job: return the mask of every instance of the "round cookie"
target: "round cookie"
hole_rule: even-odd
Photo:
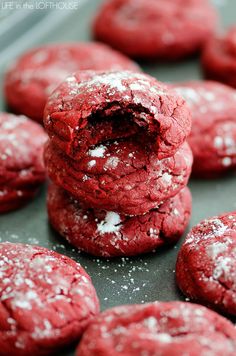
[[[96,317],[85,332],[79,345],[77,351],[77,356],[94,356],[98,355],[109,356],[118,356],[122,355],[133,356],[181,356],[185,355],[192,356],[204,356],[208,355],[221,356],[233,356],[236,352],[236,331],[234,325],[225,318],[206,308],[196,304],[180,302],[155,302],[150,304],[119,306],[108,310]]]
[[[0,347],[2,356],[48,355],[60,350],[61,348],[78,340],[90,321],[99,311],[99,304],[95,290],[88,275],[79,264],[67,257],[38,246],[7,243],[0,243],[0,271],[1,275],[0,290]]]
[[[182,146],[173,157],[166,158],[162,160],[158,160],[155,154],[149,146],[140,145],[140,142],[132,141],[115,141],[115,142],[97,146],[89,151],[76,161],[71,159],[50,142],[46,145],[45,152],[45,164],[47,168],[48,174],[54,183],[58,185],[86,204],[86,206],[115,212],[127,215],[140,215],[146,213],[151,209],[155,208],[165,200],[175,195],[186,186],[191,172],[192,160],[192,154],[187,142]]]
[[[25,204],[26,202],[34,197],[39,187],[44,181],[46,176],[45,169],[43,162],[43,152],[44,144],[47,140],[47,136],[42,127],[23,116],[18,116],[7,113],[0,113],[0,213],[16,209]]]
[[[65,191],[55,185],[49,187],[47,202],[49,219],[53,227],[73,245],[79,249],[93,255],[105,257],[128,256],[132,256],[149,252],[162,246],[176,243],[182,235],[188,224],[191,212],[191,193],[187,187],[174,197],[160,205],[157,209],[154,209],[144,215],[133,217],[122,216],[115,212],[102,210],[96,210],[84,208],[83,205]]]
[[[81,153],[85,152],[94,145],[101,144],[108,141],[121,140],[125,141],[134,137],[141,142],[152,142],[158,159],[172,156],[183,143],[190,132],[191,126],[191,117],[187,105],[183,99],[154,78],[144,74],[125,71],[107,72],[84,71],[76,73],[65,80],[54,92],[50,97],[45,108],[44,119],[45,127],[53,143],[69,156],[76,159],[81,157]]]
[[[236,26],[229,29],[225,35],[219,35],[212,39],[208,41],[204,49],[202,56],[202,67],[206,78],[222,82],[236,88]]]
[[[214,217],[203,221],[193,228],[187,237],[179,252],[176,268],[176,278],[179,286],[183,293],[191,299],[197,301],[221,312],[236,316],[236,221],[236,213],[228,213],[218,217]]]
[[[188,142],[192,150],[194,158],[193,167],[193,174],[197,176],[208,177],[213,177],[232,169],[236,167],[236,91],[230,87],[216,82],[206,81],[191,81],[193,82],[178,83],[174,85],[176,92],[185,98],[191,110],[192,116],[192,128],[191,133],[188,138]]]
[[[7,103],[12,110],[19,114],[24,114],[37,121],[42,122],[44,108],[49,95],[69,74],[78,70],[120,70],[124,69],[134,71],[139,71],[140,69],[137,65],[125,56],[103,44],[97,43],[62,43],[60,44],[52,44],[32,49],[21,56],[17,60],[8,70],[6,74],[4,83],[5,89],[5,96]]]
[[[93,25],[93,31],[95,38],[104,42],[132,57],[147,58],[152,58],[164,60],[177,60],[193,54],[200,51],[207,40],[213,33],[217,24],[217,17],[215,9],[211,6],[208,0],[148,0],[111,0],[105,2],[98,12]]]

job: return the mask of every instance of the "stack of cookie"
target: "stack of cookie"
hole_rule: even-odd
[[[45,160],[49,176],[53,182],[48,193],[48,212],[50,221],[54,228],[72,244],[82,250],[97,256],[111,257],[116,256],[130,256],[150,251],[166,243],[175,243],[182,234],[188,222],[191,209],[191,195],[186,185],[191,172],[192,154],[186,140],[191,128],[190,113],[184,100],[155,79],[145,74],[124,71],[114,72],[105,72],[83,71],[68,77],[54,92],[49,99],[45,109],[44,124],[50,138],[45,150]]]

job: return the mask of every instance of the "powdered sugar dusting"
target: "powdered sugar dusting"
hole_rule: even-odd
[[[109,157],[106,162],[104,166],[106,168],[114,168],[112,169],[116,168],[119,162],[119,158],[117,157]]]
[[[156,337],[159,341],[164,343],[168,343],[172,342],[172,338],[169,334],[165,333],[160,333],[156,335]]]
[[[95,166],[96,164],[96,160],[92,160],[88,162],[88,168],[91,168]]]
[[[216,242],[208,246],[207,247],[207,254],[213,259],[215,259],[220,254],[226,251],[228,247],[227,246],[225,243],[217,242]]]
[[[86,91],[88,95],[94,92],[96,96],[97,95],[95,91],[99,88],[100,90],[104,90],[104,94],[106,95],[106,101],[109,102],[110,98],[108,97],[122,93],[124,99],[130,101],[131,99],[134,103],[139,104],[142,102],[142,96],[140,96],[140,93],[144,93],[148,91],[152,94],[157,96],[164,95],[173,95],[173,93],[168,91],[164,86],[162,88],[156,81],[156,83],[145,75],[141,73],[135,73],[127,71],[112,71],[110,72],[106,72],[95,74],[95,73],[89,78],[80,81],[76,79],[76,76],[71,76],[66,79],[67,85],[69,89],[69,96],[78,95]],[[154,103],[153,104],[150,99],[150,110],[155,113],[157,112],[157,108]],[[53,95],[50,99],[54,99]],[[55,92],[54,95],[58,95]],[[93,103],[95,101],[91,99]]]
[[[226,167],[230,166],[232,162],[232,159],[229,157],[224,157],[222,160],[222,165]]]
[[[162,180],[168,185],[171,183],[172,179],[172,177],[169,173],[165,172],[162,176]]]
[[[219,219],[214,219],[211,221],[210,219],[210,223],[212,223],[212,227],[214,235],[215,236],[220,236],[222,235],[227,231],[228,227],[227,225],[223,225],[225,224]]]
[[[215,148],[222,148],[223,144],[223,138],[219,136],[216,136],[214,139],[214,144]]]
[[[107,212],[104,220],[100,222],[97,226],[97,231],[102,234],[109,233],[114,233],[119,231],[121,227],[120,223],[121,221],[119,214],[114,212]]]
[[[104,157],[104,154],[106,150],[106,147],[103,145],[101,145],[93,149],[90,149],[88,153],[91,157]]]
[[[197,92],[193,88],[185,87],[179,87],[175,88],[175,92],[176,90],[178,94],[184,97],[185,100],[191,104],[192,103],[198,103],[200,100],[200,98]]]
[[[213,219],[205,220],[201,223],[200,224],[204,229],[204,233],[200,230],[198,234],[194,233],[196,232],[190,232],[185,241],[185,243],[193,243],[198,244],[202,239],[206,240],[209,239],[213,239],[216,237],[224,235],[224,233],[228,230],[228,226],[223,224],[223,223],[220,219],[216,218],[211,218]]]
[[[77,85],[78,90],[84,86],[92,88],[95,87],[100,87],[104,85],[105,85],[111,89],[109,90],[114,89],[118,91],[118,92],[122,92],[126,90],[126,86],[123,83],[124,80],[129,78],[130,76],[129,72],[128,72],[123,71],[123,72],[109,72],[103,75],[94,75],[92,79],[89,80],[85,83],[83,82]]]
[[[208,82],[201,84],[201,82],[193,82],[193,86],[178,86],[175,87],[175,91],[180,95],[184,97],[190,107],[193,108],[193,117],[198,116],[201,112],[201,114],[205,114],[211,112],[216,114],[223,111],[227,110],[229,105],[233,106],[236,102],[234,90],[230,89],[226,90],[226,88],[220,85],[214,84],[216,85],[212,86]]]
[[[220,256],[217,260],[215,264],[215,267],[213,273],[213,277],[214,279],[218,279],[224,274],[228,275],[226,274],[229,272],[230,272],[232,261],[232,260],[230,257]]]

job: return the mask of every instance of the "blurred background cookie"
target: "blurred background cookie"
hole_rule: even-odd
[[[208,0],[138,0],[112,0],[104,2],[96,15],[93,26],[93,33],[95,38],[108,44],[129,56],[144,59],[178,60],[197,53],[201,51],[203,46],[216,29],[217,23],[217,15],[215,9]]]
[[[48,97],[61,81],[62,81],[70,74],[78,70],[85,70],[89,69],[96,70],[124,70],[139,71],[140,69],[135,63],[118,52],[101,43],[75,43],[63,43],[46,45],[31,50],[20,56],[8,70],[5,76],[4,83],[5,98],[8,105],[11,110],[18,114],[24,114],[37,121],[42,122],[44,107]]]
[[[186,100],[192,113],[192,127],[190,136],[188,138],[188,142],[192,150],[194,158],[193,169],[193,175],[200,177],[216,177],[230,170],[235,169],[236,165],[236,90],[230,87],[217,82],[205,81],[193,81],[189,82],[184,82],[173,85],[178,94],[183,96]]]
[[[208,41],[204,49],[202,56],[202,67],[206,78],[218,81],[229,85],[236,88],[236,28],[235,26],[228,29],[225,34],[215,36],[215,37]]]
[[[5,212],[19,208],[34,197],[40,186],[45,180],[46,174],[43,162],[43,155],[44,145],[47,139],[47,135],[39,124],[33,122],[25,116],[18,116],[7,113],[0,113],[0,213]]]

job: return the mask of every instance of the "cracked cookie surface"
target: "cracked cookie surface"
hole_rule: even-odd
[[[149,252],[164,245],[170,245],[176,243],[183,233],[189,222],[191,211],[191,193],[187,187],[183,189],[180,193],[173,198],[166,201],[157,208],[152,210],[144,215],[133,217],[123,216],[111,211],[87,209],[77,200],[71,196],[65,191],[55,185],[51,185],[48,192],[47,203],[49,220],[54,228],[72,244],[79,249],[93,255],[105,257],[126,256],[132,256]]]
[[[44,117],[44,125],[53,143],[69,156],[74,159],[80,158],[81,154],[99,144],[117,140],[127,140],[134,138],[142,142],[151,142],[158,159],[172,156],[184,142],[191,130],[191,116],[186,102],[176,93],[169,90],[166,86],[150,76],[140,73],[134,73],[126,71],[104,72],[82,71],[68,77],[53,93],[50,97],[45,108]]]
[[[43,154],[44,144],[47,140],[47,136],[42,127],[23,116],[18,116],[7,113],[0,113],[0,213],[10,211],[18,208],[34,197],[39,187],[44,181],[46,177],[45,168],[43,162]]]
[[[69,192],[89,207],[108,210],[127,215],[140,215],[146,213],[151,209],[155,208],[165,200],[175,195],[186,186],[191,172],[192,160],[192,154],[188,144],[185,143],[176,153],[173,157],[166,158],[162,160],[158,160],[155,154],[149,146],[140,145],[140,142],[132,141],[127,142],[120,141],[105,145],[100,145],[90,150],[77,161],[71,159],[50,142],[46,145],[45,152],[45,163],[47,167],[48,173],[53,182]]]
[[[235,355],[236,351],[236,333],[234,325],[225,318],[206,308],[196,304],[180,302],[156,302],[152,303],[140,305],[119,306],[106,311],[101,314],[92,322],[84,334],[77,350],[77,356],[94,356],[99,355],[108,356],[112,355],[116,356],[120,355],[139,356],[145,355],[154,356],[164,356],[168,355],[179,356],[187,355],[190,356],[204,356],[209,355],[220,356],[224,355],[231,356]]]
[[[7,243],[0,243],[0,272],[1,276],[0,291],[0,352],[2,356],[44,355],[52,354],[66,345],[78,340],[90,321],[99,311],[99,305],[95,290],[88,275],[79,264],[67,257],[38,246]]]
[[[176,268],[176,276],[178,285],[184,294],[190,298],[226,314],[236,315],[236,228],[236,213],[228,213],[223,215],[214,217],[203,221],[194,227],[188,235],[180,250],[177,261]]]

